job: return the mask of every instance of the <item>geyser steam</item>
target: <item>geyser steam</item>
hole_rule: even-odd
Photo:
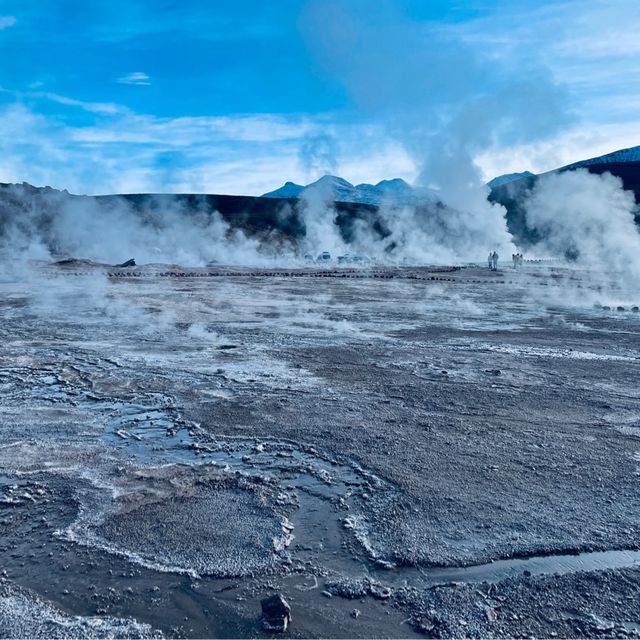
[[[311,0],[302,15],[302,27],[310,47],[330,75],[340,80],[359,109],[405,147],[418,167],[417,186],[435,188],[449,207],[429,211],[430,220],[411,219],[391,220],[405,224],[395,235],[408,236],[414,228],[422,235],[427,254],[446,255],[451,259],[479,260],[493,247],[505,255],[515,251],[504,218],[504,208],[487,203],[488,190],[474,158],[492,148],[548,138],[567,123],[563,90],[554,83],[548,70],[528,53],[526,61],[496,50],[496,44],[472,38],[456,25],[436,26],[431,23],[414,21],[403,14],[400,3],[388,2],[376,3],[376,11],[370,11],[367,3],[356,0],[347,4],[328,0]]]
[[[640,235],[634,221],[635,201],[633,192],[623,190],[622,180],[607,173],[600,175],[591,174],[585,169],[545,175],[540,178],[525,203],[528,225],[538,230],[543,236],[541,249],[558,258],[566,257],[583,267],[609,276],[610,281],[619,283],[626,287],[637,287],[640,282]]]

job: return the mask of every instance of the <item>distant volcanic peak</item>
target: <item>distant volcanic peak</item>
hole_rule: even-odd
[[[369,192],[378,194],[382,193],[387,195],[394,196],[415,197],[415,192],[412,186],[400,178],[394,178],[396,179],[383,180],[374,185],[363,183],[356,186],[356,190],[362,192]]]
[[[283,186],[273,191],[263,194],[262,198],[263,197],[274,198],[298,198],[305,187],[303,185],[299,185],[288,180]]]
[[[347,202],[360,201],[356,200],[357,194],[355,187],[350,183],[342,178],[330,175],[325,175],[318,180],[306,186],[302,194],[303,197],[315,194],[319,194],[323,199]]]
[[[316,182],[307,185],[307,189],[316,186],[331,186],[341,188],[349,189],[353,189],[355,187],[351,183],[344,179],[340,177],[327,174],[318,179]]]
[[[404,180],[400,178],[396,178],[392,179],[388,179],[382,180],[374,186],[381,189],[402,190],[406,190],[411,191],[412,187]],[[360,186],[369,186],[367,185],[357,185]]]
[[[525,171],[523,172],[505,174],[497,177],[488,182],[487,185],[492,189],[509,183],[523,178],[534,177],[535,174],[529,171]]]
[[[304,187],[288,182],[282,187],[274,191],[267,193],[262,197],[297,197],[310,196],[316,193],[320,194],[323,198],[337,201],[378,205],[405,206],[413,206],[421,202],[437,202],[440,198],[430,189],[415,189],[405,181],[399,178],[383,180],[374,185],[367,183],[361,183],[355,186],[341,177],[326,175]]]

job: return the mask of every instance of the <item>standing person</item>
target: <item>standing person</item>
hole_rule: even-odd
[[[497,272],[498,266],[499,254],[495,251],[493,253],[493,270]]]
[[[513,269],[516,269],[518,265],[519,259],[519,258],[518,254],[512,254]]]
[[[488,266],[492,271],[493,269],[493,252],[490,252],[488,256]]]

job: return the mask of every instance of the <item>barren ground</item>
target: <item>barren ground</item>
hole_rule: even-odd
[[[3,576],[0,586],[0,636],[81,637],[127,636],[261,637],[260,598],[280,591],[293,607],[292,637],[609,636],[640,635],[640,338],[640,292],[620,291],[607,300],[589,275],[535,264],[514,270],[405,268],[266,270],[231,269],[189,270],[166,266],[111,270],[41,266],[0,281],[0,546]]]

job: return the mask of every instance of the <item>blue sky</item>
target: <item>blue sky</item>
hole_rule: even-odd
[[[398,176],[435,185],[457,162],[474,164],[483,179],[504,172],[527,169],[538,171],[617,148],[640,144],[640,3],[635,0],[530,1],[348,0],[237,0],[230,2],[195,0],[0,0],[0,182],[25,180],[83,193],[179,191],[260,194],[289,179],[305,183],[331,171],[357,183]]]

